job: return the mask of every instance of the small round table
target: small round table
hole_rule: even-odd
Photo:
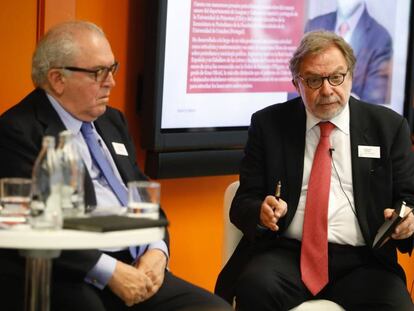
[[[125,247],[133,245],[140,245],[149,243],[160,240],[164,237],[165,231],[164,227],[159,227],[140,229],[105,232],[104,233],[62,229],[53,231],[49,230],[41,231],[23,227],[24,228],[4,229],[0,229],[0,248],[18,249],[21,255],[26,257],[25,306],[25,310],[36,311],[49,311],[50,307],[50,284],[52,259],[60,255],[61,250],[112,248]]]

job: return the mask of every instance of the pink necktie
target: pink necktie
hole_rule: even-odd
[[[338,34],[342,37],[344,37],[346,35],[350,28],[347,22],[343,22],[339,27],[338,30]]]
[[[302,280],[311,293],[316,296],[328,282],[328,252],[327,229],[327,220],[329,197],[331,173],[331,168],[330,147],[329,137],[335,126],[329,122],[323,122],[319,124],[321,135],[314,157],[308,187],[305,209],[301,251],[301,268]]]

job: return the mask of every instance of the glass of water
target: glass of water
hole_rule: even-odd
[[[160,189],[160,183],[153,181],[134,181],[128,183],[128,208],[127,206],[129,216],[146,218],[157,219],[159,218]]]
[[[26,223],[30,212],[29,208],[31,197],[31,190],[32,184],[31,179],[25,178],[4,178],[0,180],[0,201],[1,205],[0,216],[0,221],[6,223]]]

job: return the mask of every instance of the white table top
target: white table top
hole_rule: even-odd
[[[79,249],[95,249],[100,248],[123,247],[150,243],[159,240],[163,239],[165,230],[163,227],[151,228],[105,232],[104,233],[73,230],[69,230],[65,229],[56,231],[48,230],[41,231],[28,228],[12,229],[0,229],[0,248],[6,248],[30,250],[56,250]]]

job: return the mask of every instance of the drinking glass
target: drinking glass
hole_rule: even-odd
[[[158,182],[150,181],[134,181],[128,183],[128,205],[127,210],[128,216],[156,219],[160,218],[159,217],[160,190],[160,185]]]
[[[0,216],[0,221],[6,223],[26,223],[30,212],[29,208],[31,197],[31,188],[32,184],[31,179],[25,178],[4,178],[0,180],[0,201],[1,205]]]

